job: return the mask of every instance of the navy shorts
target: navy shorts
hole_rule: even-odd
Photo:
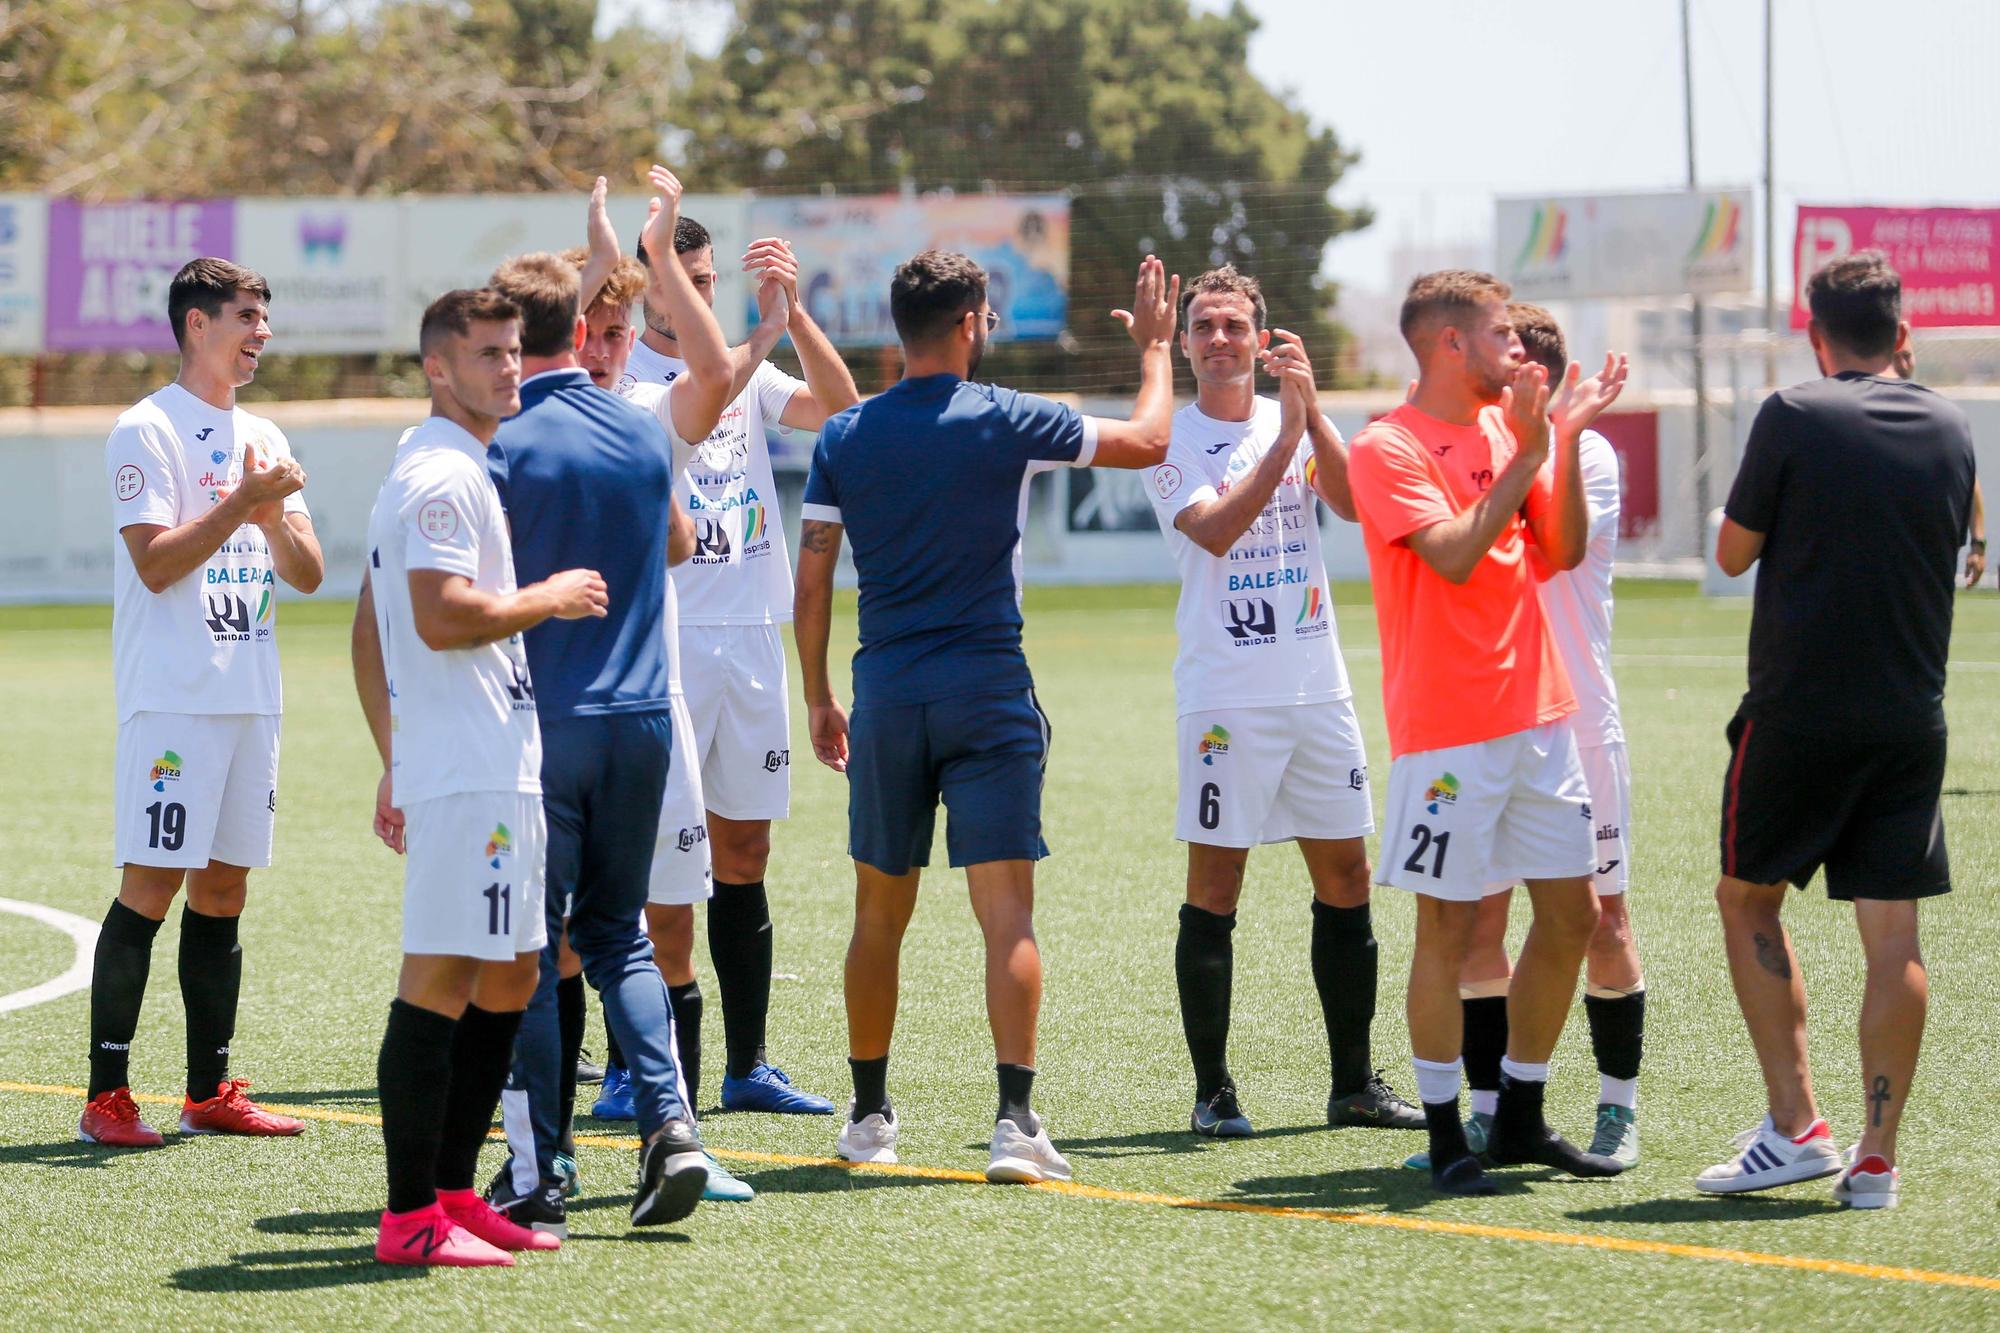
[[[948,811],[946,840],[950,866],[959,867],[1003,860],[1039,860],[1049,853],[1041,835],[1041,798],[1052,729],[1031,690],[978,694],[914,705],[858,705],[850,723],[850,856],[893,876],[928,864],[940,796]]]
[[[572,936],[601,934],[621,944],[627,928],[636,930],[645,905],[672,744],[671,714],[660,711],[541,720],[543,802],[548,827],[546,901],[552,949],[566,916],[573,916]]]

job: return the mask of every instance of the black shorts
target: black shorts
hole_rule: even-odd
[[[1739,713],[1726,728],[1731,754],[1723,791],[1720,845],[1723,875],[1756,884],[1790,883],[1803,889],[1822,865],[1832,899],[1908,900],[1948,893],[1951,885],[1939,801],[1945,766],[1946,739],[1942,732],[1886,742],[1806,735]]]

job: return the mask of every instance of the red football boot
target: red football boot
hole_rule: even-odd
[[[503,1251],[552,1251],[560,1248],[561,1240],[555,1235],[541,1232],[514,1223],[495,1210],[472,1189],[439,1190],[437,1196],[441,1207],[452,1221],[481,1240]]]
[[[107,1146],[124,1147],[158,1147],[164,1143],[163,1136],[143,1121],[128,1086],[105,1091],[86,1103],[79,1124],[79,1136],[83,1141]]]
[[[374,1255],[379,1262],[398,1265],[466,1267],[513,1266],[514,1258],[455,1224],[438,1203],[406,1213],[382,1213]]]
[[[272,1113],[251,1102],[244,1093],[251,1083],[246,1079],[234,1079],[218,1084],[216,1096],[200,1103],[185,1098],[179,1127],[186,1134],[230,1134],[248,1136],[289,1136],[301,1134],[305,1126],[302,1121]]]

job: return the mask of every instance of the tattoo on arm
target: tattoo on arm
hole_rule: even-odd
[[[839,538],[841,525],[819,520],[806,520],[801,525],[800,542],[802,550],[816,554],[823,554],[835,548]]]
[[[1793,974],[1788,950],[1782,936],[1774,937],[1756,931],[1753,935],[1757,962],[1765,970],[1777,978],[1789,980]]]

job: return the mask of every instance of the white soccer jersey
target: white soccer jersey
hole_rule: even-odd
[[[276,578],[266,537],[255,524],[244,524],[197,570],[157,594],[144,587],[121,534],[114,536],[114,675],[118,717],[122,721],[141,711],[186,714],[279,714],[282,710],[280,668],[275,639]],[[174,528],[202,517],[242,478],[245,446],[254,445],[264,463],[292,456],[287,440],[274,424],[245,410],[214,407],[172,383],[122,413],[107,441],[106,462],[115,535],[134,524]],[[282,502],[286,514],[308,512],[301,493]]]
[[[370,578],[391,698],[393,798],[399,806],[467,792],[539,793],[541,752],[534,694],[521,637],[469,648],[436,651],[423,643],[415,627],[408,582],[411,570],[440,570],[465,577],[481,592],[506,595],[516,588],[509,533],[499,495],[485,468],[486,446],[447,418],[433,416],[404,434],[369,519]]]
[[[1279,437],[1281,410],[1276,400],[1259,397],[1249,421],[1214,421],[1191,404],[1175,414],[1167,460],[1149,474],[1149,492],[1182,581],[1176,619],[1179,648],[1173,672],[1180,715],[1203,709],[1293,705],[1347,699],[1351,690],[1335,631],[1311,481],[1315,468],[1309,438],[1300,439],[1295,460],[1262,512],[1222,559],[1209,554],[1174,527],[1177,516],[1187,507],[1219,497],[1252,471]]]
[[[620,379],[617,391],[631,402],[652,412],[665,428],[671,444],[673,472],[678,480],[694,452],[674,428],[670,409],[671,391],[670,386],[637,382],[628,375]],[[667,572],[664,623],[670,695],[682,693],[681,657],[679,643],[679,597],[674,569],[670,567]]]
[[[1586,430],[1579,439],[1581,474],[1588,513],[1588,541],[1584,561],[1573,570],[1557,573],[1539,586],[1544,613],[1579,706],[1572,722],[1579,745],[1585,748],[1624,740],[1611,664],[1611,638],[1613,615],[1613,568],[1620,521],[1620,481],[1618,456],[1609,441],[1598,432]]]
[[[697,527],[697,551],[684,566],[678,589],[682,623],[696,625],[783,623],[792,619],[792,577],[766,435],[805,383],[761,362],[743,392],[725,408],[710,436],[694,446],[692,460],[676,473],[675,492]],[[642,343],[635,345],[620,384],[669,384],[685,370],[685,361],[660,354]]]

